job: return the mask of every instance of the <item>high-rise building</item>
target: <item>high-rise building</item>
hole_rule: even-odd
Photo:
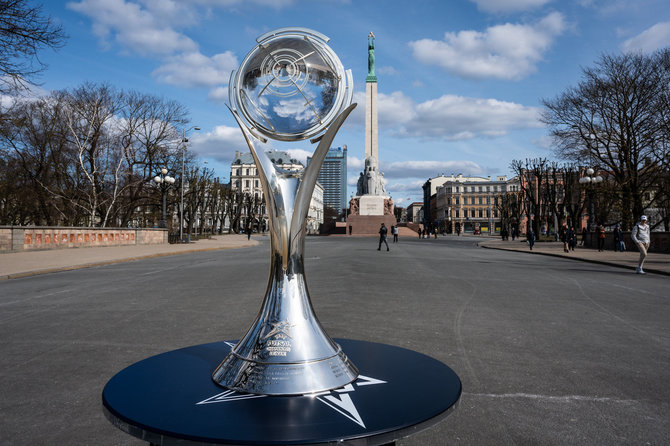
[[[318,181],[323,187],[323,202],[324,206],[331,207],[339,213],[348,206],[347,201],[347,145],[342,146],[344,147],[330,148],[327,154],[318,176]],[[311,157],[307,157],[307,164],[311,163]]]

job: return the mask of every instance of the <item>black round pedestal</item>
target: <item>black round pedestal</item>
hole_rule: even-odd
[[[383,344],[343,339],[335,339],[360,371],[360,376],[355,382],[336,390],[304,396],[267,396],[239,393],[221,388],[212,381],[211,374],[233,346],[235,342],[220,342],[193,346],[153,356],[128,367],[113,377],[104,388],[102,397],[105,414],[113,424],[129,434],[155,444],[213,443],[243,445],[270,445],[289,444],[302,445],[335,443],[357,445],[370,445],[387,443],[433,425],[452,412],[461,394],[461,383],[457,375],[446,365],[428,356],[406,349]]]

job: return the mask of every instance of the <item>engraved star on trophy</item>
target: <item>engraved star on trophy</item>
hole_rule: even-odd
[[[319,171],[336,133],[356,104],[352,104],[353,84],[351,70],[345,70],[336,54],[327,44],[329,38],[312,30],[301,28],[282,28],[260,36],[255,47],[248,53],[237,71],[232,73],[229,85],[230,109],[243,133],[257,167],[267,206],[271,239],[270,275],[261,309],[245,335],[212,374],[213,380],[221,386],[241,392],[269,395],[300,395],[330,390],[347,385],[358,377],[358,371],[341,349],[325,332],[313,311],[305,279],[304,264],[305,224],[310,202]],[[299,141],[311,138],[312,143],[319,142],[309,165],[302,171],[289,171],[276,166],[258,144],[267,142],[266,137],[281,141]]]

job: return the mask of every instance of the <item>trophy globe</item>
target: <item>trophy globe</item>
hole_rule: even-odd
[[[268,138],[284,141],[297,141],[310,138],[323,132],[352,100],[353,86],[351,71],[345,71],[337,55],[327,44],[329,38],[315,31],[299,28],[283,28],[266,34],[258,38],[258,44],[245,58],[237,71],[232,74],[229,86],[230,102],[234,110],[239,111],[251,129]]]
[[[339,346],[326,333],[313,311],[304,274],[305,224],[310,202],[319,171],[336,133],[356,104],[352,104],[353,86],[351,71],[344,69],[338,57],[327,44],[329,38],[317,32],[301,28],[282,28],[259,37],[255,46],[232,75],[229,85],[230,108],[244,136],[256,164],[266,204],[271,238],[270,274],[260,311],[246,333],[212,374],[213,380],[223,387],[237,391],[265,395],[297,395],[317,393],[345,386],[358,378],[358,371]],[[308,166],[300,171],[285,170],[274,164],[258,143],[267,142],[267,138],[290,142],[311,138],[312,143],[319,143]]]

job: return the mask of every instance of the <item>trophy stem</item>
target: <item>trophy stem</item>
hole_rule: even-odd
[[[213,380],[221,386],[243,392],[271,395],[295,395],[319,392],[344,386],[357,378],[358,371],[341,349],[325,332],[312,308],[304,273],[305,223],[311,198],[319,171],[335,135],[346,118],[357,104],[352,104],[335,119],[321,140],[308,167],[303,171],[287,171],[275,166],[265,153],[257,148],[253,139],[235,111],[231,110],[243,132],[257,166],[267,204],[271,238],[271,258],[269,279],[261,309],[248,331],[213,373]]]

